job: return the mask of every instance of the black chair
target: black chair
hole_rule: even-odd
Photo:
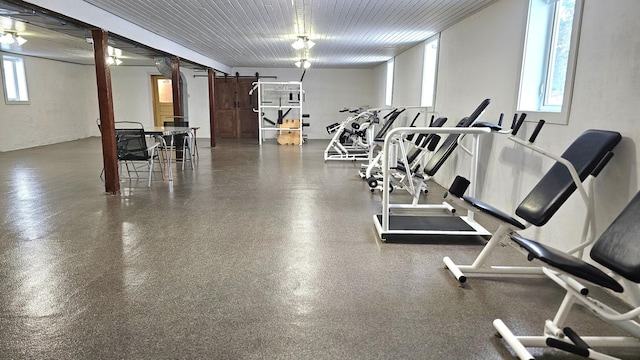
[[[151,186],[152,177],[154,165],[154,161],[158,159],[157,150],[159,143],[148,146],[146,140],[146,136],[143,128],[116,128],[116,144],[117,154],[121,177],[122,175],[122,165],[124,165],[127,171],[128,178],[131,178],[132,171],[139,179],[139,174],[138,170],[140,162],[145,166],[148,173],[148,186]]]
[[[182,161],[182,168],[184,171],[184,164],[188,160],[193,168],[193,158],[194,154],[191,130],[189,132],[177,134],[169,136],[163,136],[163,141],[161,141],[161,148],[165,151],[174,151],[176,156],[173,158],[177,161]],[[184,118],[177,118],[173,121],[164,121],[162,125],[166,128],[171,127],[180,127],[189,128],[189,122]]]
[[[608,274],[578,257],[568,255],[561,251],[517,235],[511,235],[512,240],[526,251],[531,262],[536,259],[544,263],[545,274],[568,291],[553,320],[545,320],[544,336],[515,336],[501,319],[494,320],[494,326],[521,359],[533,359],[524,346],[534,347],[549,346],[588,358],[599,359],[612,359],[590,347],[640,347],[640,286],[640,193],[637,194],[595,243],[590,253],[590,258],[612,273]],[[610,325],[622,331],[626,336],[596,336],[582,337],[573,329],[564,325],[572,308],[576,303],[581,305]],[[631,309],[621,312],[622,305],[607,305],[613,297],[600,293],[596,300],[587,288],[573,286],[571,281],[584,280],[614,292],[627,294]]]
[[[500,222],[500,226],[471,265],[456,265],[448,256],[443,259],[446,266],[461,284],[467,281],[467,276],[463,273],[496,274],[541,274],[543,270],[539,267],[505,266],[484,266],[493,250],[504,241],[508,241],[509,237],[514,231],[523,230],[532,225],[540,227],[546,224],[557,211],[576,190],[579,185],[584,195],[590,199],[585,199],[587,210],[587,227],[592,230],[592,238],[582,242],[578,248],[568,251],[572,253],[580,251],[595,239],[593,232],[594,218],[593,204],[581,183],[588,178],[597,176],[601,170],[613,155],[612,151],[622,138],[618,132],[601,130],[587,130],[574,141],[520,204],[514,212],[520,219],[515,218],[486,203],[474,198],[462,195],[462,205],[467,205],[468,210],[481,212]],[[580,179],[574,179],[570,173],[570,166]]]

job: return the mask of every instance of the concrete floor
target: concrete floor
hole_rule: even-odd
[[[173,185],[159,178],[147,189],[145,180],[123,182],[121,195],[107,195],[98,176],[102,167],[100,141],[96,138],[0,154],[0,204],[3,210],[0,249],[0,359],[513,359],[513,354],[495,334],[491,320],[501,318],[518,334],[541,334],[543,320],[552,316],[564,293],[545,278],[472,279],[462,288],[443,267],[441,259],[447,254],[462,263],[471,261],[482,247],[476,240],[464,245],[441,239],[430,244],[388,244],[377,239],[371,216],[380,211],[380,194],[372,194],[356,174],[356,164],[348,162],[322,162],[325,141],[311,141],[302,147],[267,144],[261,147],[254,141],[223,141],[213,150],[200,140],[200,158],[195,170],[178,171]],[[569,321],[580,334],[595,329],[611,330],[580,310]],[[550,349],[530,349],[541,359],[576,358]],[[503,256],[517,262],[524,262],[522,255],[507,247]],[[618,350],[616,355],[629,359],[640,358],[638,350]],[[437,197],[434,186],[429,197]]]

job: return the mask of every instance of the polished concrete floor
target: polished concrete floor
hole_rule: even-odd
[[[438,239],[429,244],[391,244],[378,241],[371,216],[380,211],[380,193],[370,193],[351,162],[322,162],[325,141],[311,141],[303,146],[257,145],[255,141],[223,141],[213,150],[201,139],[196,169],[177,173],[173,184],[158,177],[148,189],[144,180],[122,182],[121,195],[107,195],[100,177],[101,151],[99,139],[95,138],[0,154],[0,204],[3,212],[0,239],[0,359],[513,359],[513,354],[495,334],[491,320],[501,318],[518,334],[541,334],[543,320],[552,316],[564,293],[549,281],[541,278],[473,279],[461,288],[443,267],[441,257],[448,255],[463,263],[471,261],[482,247],[479,241],[456,242]],[[569,320],[579,333],[596,329],[612,331],[580,310]],[[531,349],[542,359],[575,358],[550,349]],[[515,262],[524,262],[520,253],[506,247],[503,256]],[[616,354],[628,359],[640,358],[638,351],[619,350]],[[438,197],[434,186],[429,197]]]

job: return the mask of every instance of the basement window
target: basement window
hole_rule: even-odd
[[[554,123],[566,124],[568,120],[573,84],[581,16],[582,0],[530,0],[527,27],[526,32],[518,102],[518,111],[541,112],[547,121]]]
[[[387,62],[386,79],[385,94],[385,106],[391,106],[392,104],[393,83],[394,77],[394,59],[392,59],[388,61]]]
[[[2,55],[2,68],[5,98],[6,104],[28,104],[29,102],[25,69],[23,58],[15,56]]]
[[[438,53],[438,44],[439,40],[438,36],[435,36],[425,41],[423,69],[421,100],[421,106],[426,107],[434,107],[434,100],[436,81]]]

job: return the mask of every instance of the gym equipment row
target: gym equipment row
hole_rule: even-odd
[[[436,148],[440,139],[439,135],[435,134],[421,134],[415,137],[410,133],[406,138],[402,137],[391,139],[395,142],[402,142],[402,146],[392,146],[392,150],[399,150],[400,156],[396,157],[397,153],[387,154],[393,162],[392,169],[396,171],[390,177],[392,182],[387,190],[392,191],[396,188],[401,188],[413,193],[416,186],[415,182],[422,183],[424,180],[419,171],[424,155]],[[382,175],[381,169],[382,165],[382,157],[384,154],[381,150],[384,137],[380,137],[375,140],[377,145],[370,154],[370,159],[368,165],[363,165],[364,171],[360,171],[359,174],[368,184],[372,192],[377,189],[382,191],[382,186],[379,185]],[[441,117],[436,120],[433,114],[429,123],[429,127],[442,127],[448,118]],[[421,113],[417,112],[409,127],[415,127],[415,124]]]

